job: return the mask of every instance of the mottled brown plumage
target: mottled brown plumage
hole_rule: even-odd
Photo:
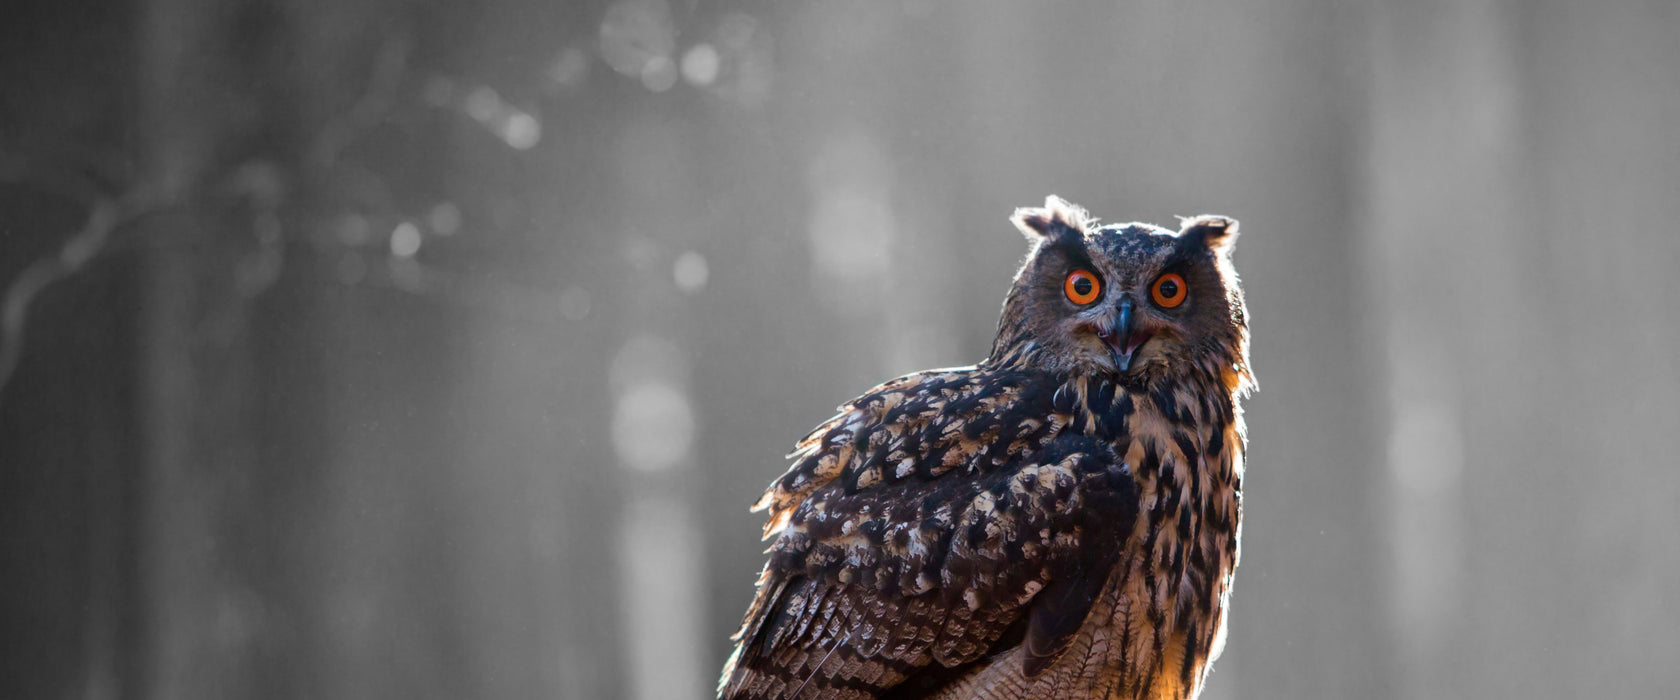
[[[797,444],[791,469],[771,485],[754,509],[770,511],[764,536],[776,539],[718,689],[721,698],[1194,698],[1222,644],[1226,603],[1238,557],[1244,434],[1239,400],[1251,387],[1244,301],[1228,256],[1237,224],[1221,217],[1188,218],[1179,233],[1141,224],[1099,226],[1078,208],[1052,196],[1045,207],[1019,210],[1013,220],[1035,245],[1006,299],[991,355],[976,366],[920,372],[891,380],[854,399]]]

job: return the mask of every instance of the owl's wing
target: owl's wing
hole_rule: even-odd
[[[1109,445],[1060,432],[1074,411],[1070,393],[1038,377],[963,368],[916,374],[888,382],[856,400],[798,444],[794,466],[769,489],[757,507],[771,511],[766,533],[777,538],[719,687],[720,698],[872,698],[895,686],[926,681],[1022,643],[1029,677],[1050,664],[1077,630],[1115,563],[1137,517],[1137,492],[1128,470]]]

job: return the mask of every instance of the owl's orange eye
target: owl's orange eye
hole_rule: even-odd
[[[1151,294],[1154,301],[1158,306],[1169,309],[1177,307],[1183,303],[1187,296],[1187,286],[1181,275],[1174,273],[1167,273],[1158,278],[1151,287]]]
[[[1095,302],[1100,295],[1101,285],[1094,273],[1083,269],[1074,271],[1067,276],[1064,285],[1064,291],[1067,298],[1075,304],[1086,305]]]

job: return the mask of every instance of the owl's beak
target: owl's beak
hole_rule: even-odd
[[[1129,296],[1121,299],[1113,328],[1103,339],[1109,347],[1117,371],[1124,372],[1128,371],[1137,350],[1147,340],[1149,333],[1138,333],[1137,320],[1133,313],[1134,303]]]

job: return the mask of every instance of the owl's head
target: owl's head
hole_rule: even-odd
[[[1236,220],[1214,215],[1185,219],[1177,232],[1142,223],[1099,225],[1083,209],[1052,195],[1043,208],[1019,208],[1011,219],[1034,246],[1007,296],[989,363],[1106,376],[1135,388],[1198,371],[1220,376],[1233,369],[1244,385],[1248,383],[1248,335],[1243,295],[1229,255],[1238,233]]]

